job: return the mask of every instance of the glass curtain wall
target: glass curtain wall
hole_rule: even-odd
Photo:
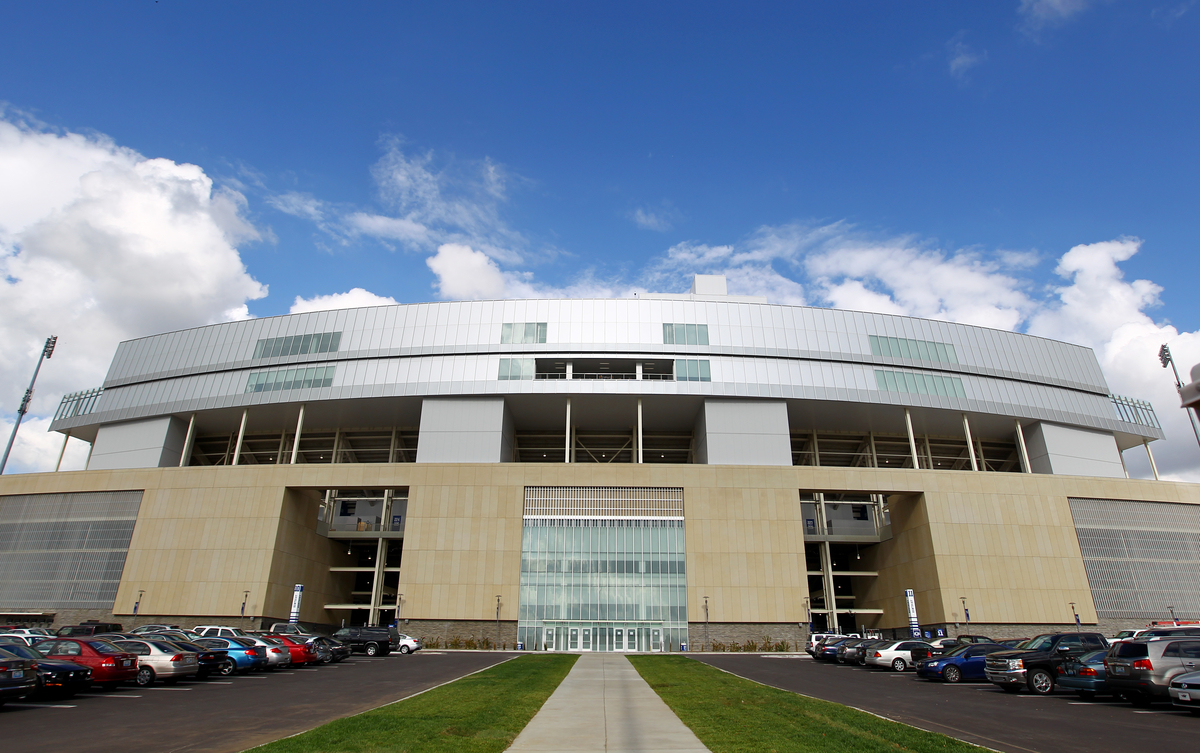
[[[684,525],[683,519],[621,518],[567,518],[527,517],[524,521],[521,570],[518,640],[531,650],[586,651],[678,651],[687,638],[686,581]]]

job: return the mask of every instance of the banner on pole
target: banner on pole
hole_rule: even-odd
[[[294,590],[292,605],[289,620],[290,625],[298,623],[304,587],[303,584],[296,584]]]
[[[922,636],[919,624],[916,607],[914,589],[906,589],[905,594],[908,610],[910,633],[913,638],[920,639]]]

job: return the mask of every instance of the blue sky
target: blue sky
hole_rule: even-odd
[[[1159,464],[1180,477],[1200,478],[1200,454],[1153,353],[1170,341],[1185,369],[1200,358],[1192,267],[1200,166],[1200,6],[1193,2],[1012,0],[992,3],[830,3],[822,4],[602,3],[358,4],[336,7],[259,3],[23,4],[6,9],[7,38],[0,50],[0,98],[8,139],[0,138],[0,261],[5,267],[6,355],[0,356],[0,412],[10,419],[41,337],[57,327],[72,368],[48,371],[34,413],[46,417],[63,392],[98,385],[116,341],[172,327],[323,305],[529,295],[623,295],[635,289],[681,292],[693,272],[726,272],[733,292],[762,294],[780,302],[895,311],[1033,332],[1093,346],[1116,391],[1152,400],[1169,428]],[[178,272],[153,301],[140,303],[145,268]],[[34,269],[72,295],[55,307],[31,292]],[[39,468],[47,448],[29,444],[21,467]],[[92,231],[102,226],[109,246],[98,252]]]

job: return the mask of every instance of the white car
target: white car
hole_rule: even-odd
[[[31,646],[44,639],[46,636],[21,634],[13,633],[4,633],[0,635],[0,644],[19,642],[24,645]]]
[[[422,646],[419,640],[404,634],[398,634],[399,644],[394,650],[402,654],[408,654],[420,650]]]
[[[915,665],[911,655],[912,649],[917,648],[932,649],[931,645],[923,641],[909,640],[902,640],[876,646],[867,651],[866,660],[867,665],[888,667],[900,673]]]
[[[42,636],[49,637],[53,636],[53,633],[46,629],[42,628],[12,628],[5,631],[4,634],[11,635]]]
[[[232,637],[250,637],[249,634],[240,628],[226,626],[208,625],[201,625],[193,628],[193,631],[205,637],[221,637],[225,638]]]

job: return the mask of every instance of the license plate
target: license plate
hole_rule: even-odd
[[[1178,700],[1185,702],[1191,702],[1191,696],[1189,692],[1178,692]]]
[[[132,660],[122,660],[122,666],[123,666],[127,667],[132,665],[131,664]]]
[[[1117,665],[1112,667],[1114,674],[1126,674],[1126,668],[1119,665]]]
[[[24,670],[13,670],[11,673],[11,677],[15,679],[24,678]]]
[[[185,659],[185,663],[190,664],[197,662],[195,657],[186,657]]]

